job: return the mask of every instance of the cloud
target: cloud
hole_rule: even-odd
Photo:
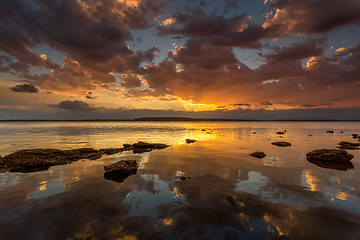
[[[332,31],[345,26],[360,23],[360,1],[344,0],[343,1],[333,0],[324,1],[320,0],[305,0],[301,1],[297,0],[278,0],[272,2],[269,6],[275,13],[267,19],[263,26],[266,28],[276,26],[280,27],[282,34],[293,33],[303,33],[310,34],[315,33],[320,34]]]
[[[124,74],[121,76],[121,80],[123,81],[121,84],[122,86],[127,88],[129,89],[136,88],[141,86],[141,76],[137,74],[127,73],[128,74]]]
[[[56,105],[49,105],[50,107],[62,109],[72,111],[83,111],[96,110],[96,108],[90,106],[88,103],[76,100],[75,101],[67,100],[68,101],[63,101]]]
[[[190,37],[189,41],[195,40],[204,43],[206,43],[218,46],[238,47],[249,48],[260,48],[261,45],[260,41],[265,38],[271,38],[277,35],[277,29],[275,25],[266,29],[259,25],[249,23],[250,17],[246,14],[242,14],[227,18],[221,15],[212,14],[208,15],[203,11],[198,9],[193,11],[189,14],[180,13],[180,12],[174,14],[175,23],[164,26],[158,26],[159,35],[163,36],[168,35],[172,35],[176,37]]]
[[[15,85],[14,87],[10,87],[10,90],[14,92],[25,93],[38,93],[38,89],[33,85],[27,84],[23,84],[21,85]]]
[[[141,63],[145,61],[153,61],[157,47],[146,50],[133,51],[127,47],[126,41],[130,41],[134,39],[129,29],[143,29],[151,27],[148,20],[161,13],[165,1],[146,0],[138,1],[134,4],[126,4],[126,1],[109,0],[105,1],[79,1],[75,0],[63,1],[31,1],[3,0],[0,12],[1,17],[0,26],[0,50],[8,56],[7,61],[9,68],[13,69],[23,78],[33,81],[33,85],[38,85],[49,90],[65,90],[70,88],[56,87],[73,81],[73,86],[90,90],[96,87],[101,87],[103,83],[114,83],[115,79],[103,77],[112,72],[139,71]],[[32,48],[45,44],[63,53],[66,57],[64,68],[54,63],[42,54],[38,55],[33,52]],[[48,74],[29,74],[30,65],[45,68],[52,72]],[[74,66],[69,66],[69,61],[76,63],[79,69],[74,71]],[[84,76],[85,71],[89,76]],[[14,58],[18,61],[14,64]],[[90,84],[88,84],[88,78],[90,78]]]

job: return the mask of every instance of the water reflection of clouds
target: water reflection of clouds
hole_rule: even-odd
[[[180,204],[181,202],[185,202],[185,198],[180,194],[179,194],[177,189],[173,188],[169,191],[170,188],[168,183],[159,179],[159,176],[142,175],[141,177],[146,181],[153,181],[155,193],[154,192],[134,190],[130,192],[124,202],[126,204],[130,204],[131,208],[129,213],[126,217],[140,216],[144,215],[153,217],[157,217],[157,208],[164,204]]]

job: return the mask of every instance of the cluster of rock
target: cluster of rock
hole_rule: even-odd
[[[124,148],[112,148],[102,149],[84,148],[68,150],[50,149],[32,149],[20,150],[4,157],[0,157],[0,172],[4,172],[8,171],[13,172],[30,172],[46,170],[52,166],[66,164],[83,159],[87,159],[94,160],[102,157],[102,155],[110,155],[121,152],[131,150],[135,153],[142,152],[151,151],[155,149],[163,149],[169,147],[168,145],[159,143],[153,143],[139,142],[132,144],[124,144]]]

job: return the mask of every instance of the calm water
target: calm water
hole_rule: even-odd
[[[334,148],[340,140],[357,142],[351,137],[351,133],[360,133],[360,122],[159,122],[23,122],[11,123],[1,122],[0,127],[0,154],[5,155],[20,149],[31,148],[50,148],[69,149],[82,147],[107,148],[140,141],[157,142],[169,144],[170,148],[139,154],[125,152],[92,161],[85,160],[66,165],[52,167],[46,171],[31,173],[0,173],[0,239],[65,239],[75,234],[93,236],[97,239],[360,239],[360,150],[348,150],[355,156],[352,162],[355,168],[345,171],[322,168],[306,161],[306,153],[317,148]],[[137,159],[141,164],[140,169],[121,183],[105,179],[103,166],[125,159]],[[292,147],[282,148],[270,144],[277,140],[292,142]],[[268,155],[263,159],[253,158],[247,154],[257,151],[263,151]],[[197,139],[196,143],[186,145],[185,138]],[[285,129],[286,133],[283,138],[275,133]],[[230,204],[227,200],[231,196],[237,205]],[[180,176],[191,177],[185,181],[179,180]],[[325,132],[334,129],[333,135]]]

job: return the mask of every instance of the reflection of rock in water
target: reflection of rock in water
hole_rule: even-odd
[[[105,179],[121,183],[122,182],[130,176],[136,174],[137,170],[133,170],[125,173],[117,172],[104,173],[104,177]]]
[[[343,171],[347,171],[348,169],[352,169],[354,168],[353,164],[349,161],[350,162],[326,162],[318,160],[312,160],[308,159],[309,162],[314,164],[320,167],[325,168],[337,170]]]

